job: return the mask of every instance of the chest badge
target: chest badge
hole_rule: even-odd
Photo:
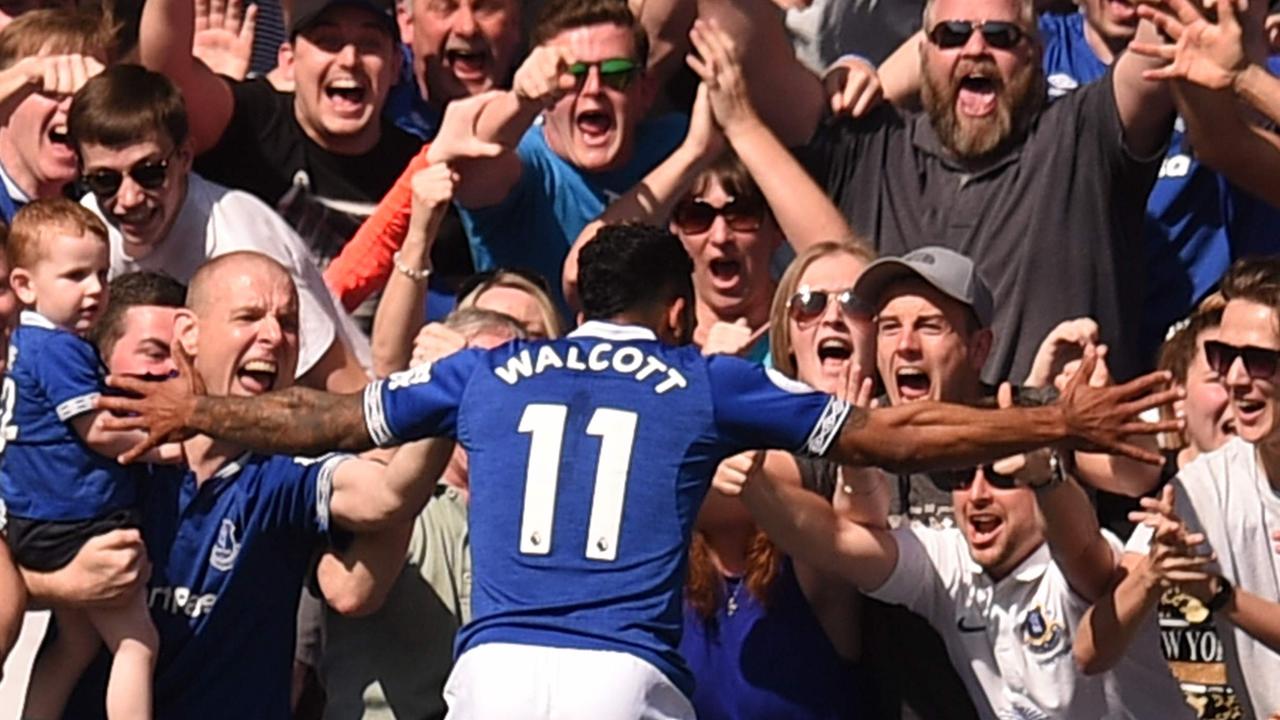
[[[221,522],[217,539],[210,553],[209,563],[214,569],[224,572],[230,571],[234,565],[240,549],[240,543],[236,538],[236,528],[232,520],[224,518]]]
[[[1062,625],[1048,616],[1042,606],[1038,604],[1028,611],[1021,627],[1021,635],[1024,643],[1030,652],[1041,655],[1050,654],[1064,645],[1064,634]]]

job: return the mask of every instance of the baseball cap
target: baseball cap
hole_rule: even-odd
[[[884,293],[893,283],[905,279],[921,279],[942,293],[970,307],[982,327],[989,327],[993,319],[994,303],[990,289],[979,275],[971,258],[942,247],[928,246],[913,251],[900,257],[886,257],[875,261],[866,267],[854,285],[854,295],[873,305],[878,305]]]
[[[396,22],[394,0],[294,0],[292,20],[289,30],[291,38],[306,29],[317,21],[330,8],[343,6],[361,8],[365,9],[374,14],[382,22],[393,39],[399,40],[399,29]]]

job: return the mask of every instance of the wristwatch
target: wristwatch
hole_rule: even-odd
[[[1235,589],[1231,582],[1221,575],[1215,575],[1217,588],[1212,596],[1205,605],[1211,612],[1219,612],[1234,600]]]
[[[1028,487],[1037,492],[1054,488],[1064,483],[1067,477],[1067,473],[1063,459],[1057,450],[1050,451],[1049,462],[1049,474],[1046,479],[1036,483],[1029,483]]]

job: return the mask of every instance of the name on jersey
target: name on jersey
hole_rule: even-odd
[[[503,365],[494,368],[495,375],[509,385],[516,385],[520,380],[533,377],[551,369],[564,369],[582,372],[601,372],[610,371],[632,376],[635,381],[653,383],[653,391],[660,396],[672,390],[687,387],[687,380],[678,370],[669,366],[659,358],[648,354],[633,346],[616,347],[607,341],[593,345],[586,353],[578,345],[568,345],[562,357],[552,345],[541,345],[536,349],[526,348],[512,357]]]
[[[174,615],[184,615],[192,618],[196,618],[210,614],[217,600],[217,595],[212,593],[204,594],[194,593],[191,588],[178,586],[163,586],[151,588],[148,593],[148,607],[157,608]]]

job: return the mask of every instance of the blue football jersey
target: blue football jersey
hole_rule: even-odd
[[[296,613],[301,590],[315,551],[323,547],[329,532],[329,503],[334,469],[350,456],[330,455],[315,459],[244,454],[198,486],[193,473],[168,466],[159,468],[141,495],[142,528],[152,568],[146,597],[160,640],[154,683],[155,718],[289,718],[291,671],[295,647]],[[103,718],[105,675],[110,663],[108,656],[82,678],[65,717]]]
[[[70,332],[59,328],[37,313],[24,311],[11,340],[10,372],[3,382],[3,406],[0,410],[0,451],[4,452],[0,468],[0,495],[9,514],[28,519],[63,522],[93,519],[134,504],[140,468],[122,466],[87,447],[69,421],[93,409],[94,401],[103,389],[101,363],[94,346]]]
[[[1140,347],[1144,357],[1152,360],[1170,325],[1185,316],[1214,287],[1234,259],[1252,255],[1269,255],[1280,251],[1280,211],[1229,182],[1226,178],[1198,162],[1186,141],[1183,120],[1178,118],[1157,180],[1148,199],[1145,238],[1147,284]],[[1102,77],[1108,69],[1085,40],[1083,13],[1064,15],[1042,14],[1039,25],[1044,42],[1044,67],[1051,96],[1060,96]],[[1272,57],[1268,67],[1276,73],[1277,61]]]
[[[470,524],[473,560],[473,621],[458,635],[458,653],[487,641],[628,652],[652,663],[689,694],[693,683],[677,650],[681,626],[681,592],[690,530],[717,464],[728,455],[751,448],[777,448],[822,455],[842,425],[849,405],[756,365],[728,356],[702,357],[696,348],[663,346],[648,329],[592,321],[561,341],[514,342],[490,352],[468,351],[394,375],[365,389],[365,415],[371,437],[381,446],[437,435],[455,436],[468,452],[471,481]]]

